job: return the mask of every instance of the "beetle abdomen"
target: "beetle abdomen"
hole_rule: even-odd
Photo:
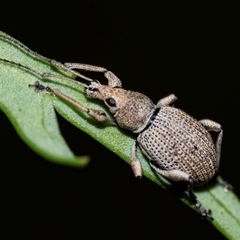
[[[138,142],[141,148],[150,160],[154,161],[154,165],[163,170],[180,170],[189,174],[192,178],[195,184],[200,185],[205,183],[214,177],[216,166],[216,154],[214,145],[211,137],[207,130],[196,120],[184,112],[174,107],[162,107],[154,120],[149,127],[138,136]]]

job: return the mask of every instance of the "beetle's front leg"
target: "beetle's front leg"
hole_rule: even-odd
[[[119,78],[113,73],[102,67],[87,64],[75,63],[64,63],[64,66],[70,70],[74,69],[85,70],[85,71],[98,72],[104,73],[105,78],[108,80],[108,86],[111,87],[122,87],[122,84]]]
[[[100,122],[107,122],[111,124],[116,125],[116,123],[108,117],[104,111],[88,108],[83,105],[72,98],[66,95],[59,90],[57,89],[53,89],[47,86],[47,87],[42,85],[41,83],[37,81],[34,85],[28,85],[36,88],[34,89],[37,91],[46,91],[50,93],[52,93],[59,98],[65,101],[78,109],[85,112],[90,116],[96,120]]]

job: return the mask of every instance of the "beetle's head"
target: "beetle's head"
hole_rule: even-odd
[[[109,110],[113,115],[116,121],[120,127],[125,128],[137,133],[142,131],[145,127],[150,119],[155,107],[154,103],[146,96],[138,92],[129,91],[122,88],[117,84],[116,86],[102,85],[97,81],[93,81],[89,86],[85,88],[86,93],[88,97],[103,100]]]

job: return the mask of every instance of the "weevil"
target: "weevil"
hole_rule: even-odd
[[[198,121],[181,110],[171,106],[178,98],[173,94],[159,100],[157,104],[153,103],[150,98],[141,93],[123,89],[121,82],[117,76],[103,68],[84,64],[66,63],[63,65],[69,69],[76,69],[103,72],[108,81],[108,85],[102,85],[98,80],[90,80],[89,84],[84,85],[87,97],[102,100],[106,105],[114,117],[114,121],[108,118],[104,111],[86,108],[80,103],[62,93],[61,91],[44,86],[38,82],[32,85],[37,91],[45,90],[74,105],[85,112],[99,122],[108,122],[112,124],[117,124],[119,127],[127,129],[137,134],[137,137],[132,147],[131,166],[135,177],[142,178],[142,170],[141,163],[137,155],[137,147],[139,146],[145,156],[149,159],[149,163],[156,172],[175,182],[182,181],[188,183],[188,193],[203,217],[210,217],[211,211],[202,206],[194,192],[193,185],[200,186],[211,180],[218,171],[219,166],[223,133],[221,125],[209,119]],[[214,131],[218,133],[215,145],[208,131]],[[44,73],[43,77],[57,77],[52,74]],[[56,62],[53,62],[54,65],[60,65]]]
[[[1,60],[29,70],[43,78],[57,77],[68,81],[72,81],[83,86],[87,97],[97,99],[103,101],[113,116],[114,120],[110,120],[104,111],[87,108],[59,90],[44,86],[39,81],[29,86],[35,86],[36,91],[46,91],[71,104],[83,111],[96,120],[100,122],[107,122],[129,130],[138,135],[132,147],[131,166],[135,177],[142,178],[142,170],[141,163],[137,155],[137,148],[140,147],[141,151],[149,160],[150,166],[159,174],[174,182],[182,181],[187,183],[187,189],[191,198],[203,217],[210,217],[212,211],[202,206],[194,192],[193,187],[203,185],[210,181],[218,172],[220,160],[223,131],[220,124],[208,119],[198,121],[183,111],[171,105],[178,99],[174,94],[172,94],[161,99],[155,104],[144,94],[137,92],[123,89],[120,79],[114,74],[104,68],[91,65],[75,63],[67,63],[63,64],[42,56],[26,47],[14,39],[2,35],[1,37],[16,44],[25,50],[34,55],[50,62],[53,66],[58,67],[72,73],[88,82],[86,83],[75,81],[69,78],[49,73],[39,73],[28,67],[8,60],[2,59]],[[108,85],[101,84],[98,80],[94,80],[79,73],[74,69],[104,73],[103,74],[108,81]],[[209,131],[217,132],[217,138],[215,144],[213,141]]]

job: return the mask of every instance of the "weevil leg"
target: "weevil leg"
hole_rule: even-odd
[[[122,86],[121,80],[113,73],[110,71],[106,71],[104,75],[105,77],[108,81],[108,86],[113,88],[117,87],[121,88]]]
[[[219,132],[217,138],[215,145],[216,153],[216,158],[217,160],[216,167],[217,171],[219,169],[221,154],[221,148],[223,136],[223,132],[222,128],[220,124],[208,119],[204,119],[199,121],[208,131],[212,131]],[[233,189],[233,186],[225,181],[221,179],[217,178],[216,177],[217,182],[223,187],[226,192]]]
[[[64,66],[69,69],[76,69],[88,71],[95,72],[100,72],[104,73],[105,78],[108,80],[108,86],[111,87],[122,87],[122,84],[119,78],[113,73],[102,67],[92,65],[77,63],[64,63]]]
[[[153,169],[158,173],[164,176],[170,180],[176,182],[180,181],[189,183],[188,184],[188,190],[187,188],[190,197],[195,205],[199,210],[203,218],[210,217],[211,211],[212,210],[207,209],[206,210],[198,200],[197,197],[194,192],[193,187],[193,182],[188,174],[179,170],[163,170],[158,167],[157,166],[155,161],[151,160],[150,159],[150,164]]]
[[[108,70],[102,67],[86,64],[76,63],[64,63],[64,66],[68,68],[69,69],[76,69],[88,71],[97,72],[101,72],[103,73],[107,71]]]
[[[133,145],[132,149],[131,164],[130,162],[131,166],[131,167],[134,173],[135,177],[141,178],[142,176],[142,170],[141,163],[137,156],[137,140],[135,140]]]
[[[200,202],[199,202],[195,193],[194,192],[193,187],[193,183],[191,179],[192,178],[189,178],[188,185],[188,192],[191,198],[195,205],[199,210],[201,214],[202,218],[204,218],[204,219],[208,217],[212,220],[214,219],[211,216],[211,210],[209,209],[204,208]]]
[[[156,106],[160,108],[164,106],[168,106],[175,102],[177,99],[177,97],[173,94],[171,94],[161,99],[157,102]]]
[[[36,92],[37,91],[46,91],[50,93],[53,93],[54,95],[70,104],[80,110],[86,112],[86,113],[97,121],[102,122],[107,122],[111,124],[116,125],[116,124],[113,120],[109,119],[105,112],[104,111],[88,108],[83,105],[72,98],[66,95],[59,90],[57,89],[53,89],[47,86],[42,85],[41,83],[37,81],[35,84],[28,86],[35,87]]]
[[[149,160],[150,166],[158,173],[164,176],[170,180],[176,182],[181,181],[185,182],[189,182],[189,174],[179,170],[163,170],[158,167],[156,162],[152,160]]]
[[[218,134],[217,139],[215,145],[216,153],[216,157],[217,161],[216,164],[216,168],[218,171],[220,162],[221,154],[221,148],[223,135],[223,131],[221,125],[218,123],[208,119],[204,119],[199,121],[208,131],[213,131],[218,132]]]

